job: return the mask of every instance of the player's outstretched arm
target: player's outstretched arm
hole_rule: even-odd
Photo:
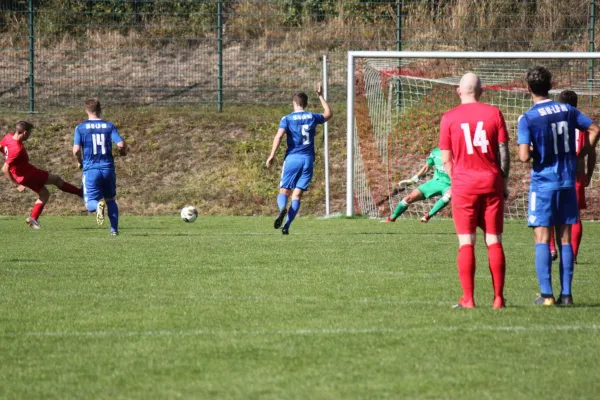
[[[285,129],[281,128],[280,127],[274,138],[271,152],[266,162],[266,168],[270,168],[271,165],[276,153],[279,146],[285,133]]]
[[[325,120],[326,121],[327,121],[332,118],[333,114],[329,105],[326,100],[323,96],[323,89],[322,84],[320,81],[317,85],[316,93],[321,103],[321,104],[324,109],[323,116]]]
[[[402,180],[398,183],[399,186],[408,185],[419,182],[420,179],[430,170],[430,166],[426,163],[414,176],[408,179]]]

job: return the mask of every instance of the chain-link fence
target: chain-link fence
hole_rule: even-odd
[[[329,56],[330,97],[333,102],[343,101],[346,75],[346,50],[580,51],[594,49],[596,4],[591,0],[293,0],[0,0],[0,111],[46,110],[53,107],[79,105],[84,97],[99,96],[107,103],[162,104],[213,104],[215,108],[238,103],[271,103],[288,102],[292,91],[311,88],[321,75],[321,55]]]

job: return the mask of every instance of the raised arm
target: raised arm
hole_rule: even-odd
[[[285,133],[285,129],[281,128],[279,128],[274,138],[271,152],[266,162],[266,168],[270,168],[271,165],[276,153],[279,146]]]
[[[333,114],[329,105],[323,96],[323,91],[322,84],[320,81],[317,85],[316,93],[320,101],[322,106],[324,109],[323,116],[325,121],[327,121],[332,118]]]

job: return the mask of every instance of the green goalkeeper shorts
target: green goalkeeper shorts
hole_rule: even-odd
[[[448,184],[436,179],[432,179],[427,182],[421,185],[417,188],[423,195],[426,200],[434,196],[441,196],[452,187]]]

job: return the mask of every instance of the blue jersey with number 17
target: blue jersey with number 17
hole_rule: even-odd
[[[287,137],[287,146],[286,157],[292,154],[312,156],[314,157],[315,153],[314,146],[314,139],[316,132],[316,126],[325,122],[324,115],[305,111],[298,111],[285,116],[281,119],[280,128],[285,130]]]
[[[538,102],[521,116],[518,123],[518,145],[525,144],[532,146],[533,168],[531,174],[531,187],[538,190],[547,191],[556,190],[574,187],[576,179],[577,160],[576,149],[576,137],[575,128],[585,132],[594,121],[570,105],[559,103],[548,99]]]
[[[112,123],[102,120],[89,120],[82,123],[75,128],[74,137],[74,145],[80,145],[82,149],[83,159],[83,170],[97,169],[114,168],[114,161],[112,153],[112,143],[118,143],[123,141],[116,128]]]

